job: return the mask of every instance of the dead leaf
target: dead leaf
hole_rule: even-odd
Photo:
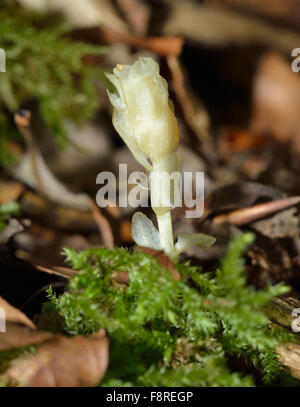
[[[270,134],[278,140],[282,142],[290,142],[293,148],[299,153],[300,151],[300,77],[292,71],[289,61],[279,54],[273,52],[269,52],[264,55],[261,61],[254,80],[253,89],[253,103],[252,112],[251,129],[258,134]]]
[[[139,246],[135,246],[134,249],[136,250],[140,250],[146,253],[148,253],[155,257],[163,267],[170,271],[170,272],[172,276],[175,281],[179,281],[181,279],[181,275],[180,274],[177,270],[173,262],[165,253],[161,251],[155,250],[145,247]],[[116,279],[115,279],[117,283],[122,284],[128,284],[130,280],[129,279],[128,272],[124,271],[122,271],[117,274]]]
[[[39,344],[53,338],[53,334],[49,332],[40,331],[20,325],[8,322],[6,324],[6,332],[0,332],[0,351],[7,351],[11,349],[15,349]]]
[[[28,327],[28,328],[35,329],[35,327],[32,321],[22,312],[21,311],[14,307],[1,297],[0,298],[0,308],[5,311],[6,318],[6,322],[21,324]]]
[[[70,338],[61,336],[55,336],[50,340],[37,347],[36,353],[25,354],[13,360],[8,368],[1,378],[6,381],[18,382],[20,386],[35,387],[66,387],[95,386],[100,382],[106,371],[108,364],[108,350],[109,344],[106,336],[104,330],[100,330],[97,334],[89,337],[74,336]]]
[[[0,333],[0,351],[6,351],[35,345],[37,348],[35,353],[26,353],[12,360],[6,371],[0,376],[1,380],[18,382],[19,385],[36,387],[67,386],[92,386],[98,384],[102,378],[108,366],[108,340],[103,329],[96,334],[89,337],[76,336],[72,337],[66,337],[49,332],[43,331],[38,331],[33,323],[19,310],[0,297],[0,308],[5,311],[6,327],[6,331]]]
[[[41,196],[29,190],[26,190],[20,202],[22,207],[22,212],[29,218],[37,218],[45,224],[51,225],[52,227],[71,232],[83,233],[96,232],[96,230],[93,215],[90,211],[83,211],[76,209],[53,205],[53,203]]]
[[[179,281],[181,279],[181,275],[180,274],[177,270],[172,260],[163,252],[158,250],[154,250],[146,247],[136,246],[135,248],[136,250],[140,250],[146,253],[148,253],[155,257],[163,267],[170,271],[170,272],[172,276],[175,281]]]
[[[131,233],[132,226],[131,221],[125,220],[123,220],[120,225],[120,237],[123,242],[128,242],[133,243],[132,232]]]
[[[251,228],[257,231],[263,235],[270,238],[288,238],[286,237],[294,238],[298,236],[299,232],[299,218],[297,214],[297,210],[295,207],[276,213],[272,216],[265,219],[262,219],[252,223]]]
[[[52,333],[37,331],[35,326],[32,321],[28,319],[26,315],[3,299],[4,298],[0,297],[0,309],[4,310],[5,320],[5,332],[0,332],[0,351],[4,351],[21,347],[25,347],[43,342],[53,337]]]

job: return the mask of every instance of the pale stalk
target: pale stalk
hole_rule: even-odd
[[[160,214],[156,213],[156,214],[160,236],[160,240],[162,248],[165,252],[171,259],[175,259],[176,255],[173,235],[172,224],[171,214],[171,210],[169,210],[164,213]]]
[[[152,208],[156,215],[159,229],[161,247],[170,258],[175,259],[176,257],[176,251],[174,243],[172,224],[171,212],[174,202],[174,191],[175,185],[170,183],[170,175],[175,171],[179,171],[179,161],[176,153],[168,156],[167,158],[159,160],[159,162],[153,163],[153,170],[150,177],[151,181],[150,183],[151,193],[151,202]]]

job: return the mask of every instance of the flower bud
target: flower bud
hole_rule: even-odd
[[[113,118],[113,122],[114,126],[120,135],[131,150],[136,159],[148,170],[152,169],[148,159],[155,165],[168,156],[177,150],[179,136],[177,121],[169,100],[167,81],[159,75],[159,66],[153,59],[146,57],[141,57],[132,65],[117,65],[112,74],[106,75],[115,86],[118,93],[108,93],[111,102],[114,107]]]

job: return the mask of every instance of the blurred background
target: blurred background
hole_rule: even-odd
[[[217,264],[230,237],[250,228],[257,233],[256,243],[249,252],[247,269],[249,281],[259,287],[284,281],[292,287],[292,293],[299,298],[300,257],[298,197],[300,193],[300,74],[292,70],[293,49],[300,47],[300,0],[77,0],[70,1],[50,0],[0,0],[0,47],[6,52],[6,72],[0,72],[0,161],[1,167],[0,190],[0,295],[32,316],[41,300],[38,296],[41,288],[56,282],[58,287],[64,286],[60,276],[64,262],[61,252],[64,246],[80,250],[101,245],[134,246],[131,234],[131,218],[135,208],[97,208],[94,201],[97,191],[96,176],[101,171],[112,171],[118,176],[118,163],[128,163],[128,172],[141,169],[112,126],[111,119],[112,110],[105,91],[110,86],[104,74],[118,64],[131,64],[140,56],[150,56],[159,62],[162,74],[167,80],[180,128],[180,153],[183,171],[205,171],[205,216],[200,219],[184,219],[184,208],[174,210],[174,232],[207,232],[217,237],[217,244],[208,250],[193,249],[187,254],[193,262],[211,268]],[[244,208],[238,222],[234,214]],[[293,201],[285,199],[289,196],[295,197]]]

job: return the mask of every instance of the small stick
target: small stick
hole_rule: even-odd
[[[62,204],[61,195],[67,196],[75,201],[79,199],[79,198],[86,208],[91,210],[103,240],[104,245],[110,248],[114,248],[114,239],[110,224],[107,219],[103,216],[98,207],[87,194],[73,194],[62,184],[56,179],[43,161],[44,177],[47,176],[52,186],[56,186],[57,191],[54,198],[53,194],[49,196],[43,184],[41,174],[39,173],[37,160],[38,154],[38,150],[30,127],[31,119],[31,112],[25,109],[20,109],[14,116],[16,125],[17,125],[20,132],[24,138],[30,155],[31,163],[35,180],[38,187],[38,190],[44,197],[57,203]],[[109,211],[114,214],[114,217],[117,217],[118,211]]]
[[[51,269],[50,268],[38,265],[37,265],[34,267],[38,270],[45,272],[49,274],[55,275],[68,279],[77,274],[77,271],[74,270],[66,267],[62,267],[56,266]]]
[[[104,245],[108,247],[108,248],[112,248],[115,246],[114,242],[114,238],[110,224],[107,219],[103,216],[99,208],[92,199],[88,196],[87,197],[87,203],[91,210],[93,214],[94,218],[102,237]]]
[[[201,110],[196,111],[186,89],[184,75],[178,56],[174,55],[168,55],[166,59],[169,68],[171,72],[172,78],[172,82],[174,90],[183,112],[186,122],[190,124],[194,131],[201,140],[206,140],[209,136],[209,128],[210,120],[208,114],[203,105],[201,106]]]
[[[31,123],[31,112],[26,109],[20,109],[16,114],[15,112],[14,119],[16,124],[26,143],[29,152],[34,176],[36,180],[39,189],[43,196],[47,196],[42,182],[39,174],[37,161],[35,152],[37,147],[36,146],[32,132],[30,127]]]
[[[229,223],[236,226],[243,225],[247,224],[265,217],[279,211],[298,204],[300,203],[300,196],[295,196],[297,197],[292,197],[276,200],[269,202],[258,204],[252,207],[234,210],[234,211],[214,217],[213,222],[215,224]]]

